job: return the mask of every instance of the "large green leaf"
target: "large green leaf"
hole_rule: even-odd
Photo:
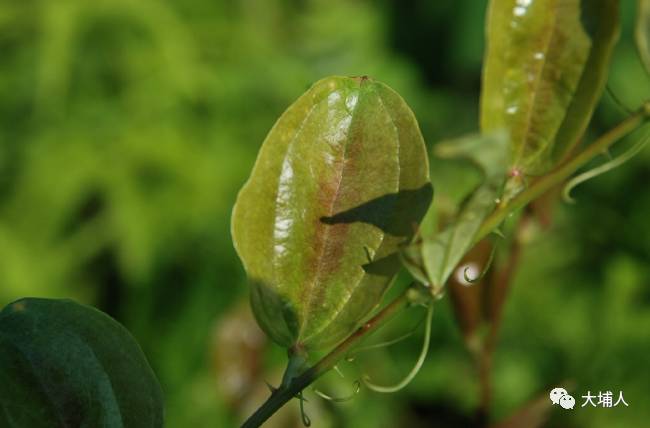
[[[578,141],[584,132],[605,84],[611,54],[618,35],[618,0],[492,0],[489,7],[487,23],[487,47],[484,61],[483,84],[481,98],[481,126],[484,133],[505,128],[510,134],[512,154],[511,165],[525,173],[540,174],[545,172],[560,160]]]
[[[432,286],[434,292],[438,292],[444,285],[456,266],[467,252],[475,243],[476,238],[483,221],[497,206],[502,192],[508,166],[508,140],[505,134],[497,133],[492,135],[464,137],[458,140],[442,143],[436,146],[436,153],[439,157],[465,159],[471,162],[482,172],[484,180],[467,199],[454,222],[434,236],[423,238],[404,249],[402,257],[406,267],[420,282]]]
[[[232,224],[233,240],[252,284],[252,306],[262,328],[277,342],[287,347],[324,348],[339,341],[349,334],[370,311],[377,306],[400,265],[398,254],[399,246],[409,242],[418,223],[428,208],[432,195],[425,146],[414,115],[400,96],[383,84],[367,78],[329,77],[318,82],[286,110],[270,132],[261,148],[250,178],[239,194],[233,213]]]
[[[163,426],[163,402],[161,388],[142,351],[130,333],[116,321],[96,309],[67,300],[30,299],[17,300],[0,311],[0,426],[10,428],[40,428],[75,427],[138,428]]]

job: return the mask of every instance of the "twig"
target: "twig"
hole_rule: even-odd
[[[483,223],[475,240],[475,244],[489,234],[513,212],[523,207],[544,193],[565,180],[590,161],[599,155],[605,153],[609,147],[645,123],[650,117],[650,100],[639,109],[612,129],[603,135],[594,142],[552,171],[532,183],[528,188],[517,195],[507,204],[494,211]]]
[[[349,350],[363,339],[386,323],[394,315],[408,306],[412,298],[411,293],[418,291],[415,287],[411,286],[390,303],[333,350],[314,365],[296,377],[289,379],[286,385],[274,391],[267,401],[243,424],[241,428],[257,428],[279,409],[317,379],[335,366],[346,355]]]
[[[647,121],[650,116],[650,104],[646,104],[582,151],[562,164],[553,171],[536,181],[528,188],[514,198],[507,206],[499,208],[488,217],[483,224],[477,238],[479,240],[489,233],[509,215],[514,211],[523,207],[543,194],[564,181],[579,169],[597,156],[606,152],[611,145],[638,128]],[[490,324],[488,332],[477,355],[477,361],[480,391],[480,401],[477,417],[479,424],[487,424],[492,393],[492,367],[493,357],[500,328],[504,304],[515,271],[520,259],[522,250],[522,244],[518,236],[521,230],[529,220],[525,213],[517,227],[510,254],[504,269],[497,272],[492,279],[489,307]]]
[[[548,190],[566,179],[591,160],[604,152],[617,141],[639,127],[647,121],[650,116],[650,102],[647,102],[643,107],[627,118],[582,151],[545,176],[535,181],[527,189],[520,193],[504,206],[498,208],[484,221],[474,242],[476,243],[489,234],[505,220],[510,213],[521,208]],[[271,397],[243,424],[241,428],[257,428],[280,408],[326,372],[333,368],[336,363],[343,358],[349,350],[369,334],[375,331],[383,325],[394,315],[406,307],[410,301],[409,293],[419,291],[413,287],[410,287],[317,363],[298,376],[288,379],[287,383],[272,393]]]
[[[509,255],[502,269],[496,270],[490,278],[487,289],[489,290],[487,306],[489,323],[489,329],[482,343],[477,356],[477,363],[480,391],[480,402],[477,415],[479,426],[483,425],[487,426],[489,419],[489,411],[492,399],[492,362],[502,318],[504,304],[509,291],[512,280],[520,261],[523,248],[522,241],[520,237],[522,229],[526,227],[529,220],[528,214],[524,214],[517,225],[513,240],[510,249]]]

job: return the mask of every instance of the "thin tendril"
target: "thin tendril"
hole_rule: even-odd
[[[476,283],[482,280],[485,276],[491,267],[493,263],[497,247],[496,242],[492,247],[489,257],[485,266],[478,276],[474,278],[470,278],[468,272],[471,266],[466,266],[463,271],[464,280],[469,283],[472,284]]]
[[[627,107],[615,93],[608,83],[606,86],[606,90],[607,94],[611,97],[615,105],[621,110],[628,115],[630,115],[634,113],[634,111]]]
[[[611,170],[623,164],[640,152],[650,140],[650,133],[648,133],[631,148],[619,156],[587,172],[580,174],[569,181],[565,186],[563,192],[563,197],[566,202],[573,203],[576,201],[570,196],[570,192],[578,185],[588,180]]]
[[[307,427],[311,426],[311,421],[304,409],[304,404],[305,400],[302,392],[301,391],[298,395],[300,405],[300,409],[301,417],[303,425]]]
[[[433,312],[433,302],[431,302],[427,309],[424,340],[422,350],[415,365],[407,376],[397,384],[392,386],[382,386],[371,383],[367,376],[362,377],[364,385],[375,392],[388,393],[396,392],[402,389],[410,383],[420,370],[424,362],[428,352],[431,334],[431,328]]]
[[[324,393],[317,389],[313,387],[313,392],[317,395],[323,399],[328,401],[341,403],[342,402],[346,402],[352,400],[355,396],[359,394],[361,387],[361,383],[358,379],[353,382],[354,389],[352,393],[347,396],[341,397],[333,397]]]
[[[463,277],[468,283],[473,284],[478,282],[483,279],[490,269],[494,260],[494,256],[497,251],[497,244],[493,242],[490,252],[490,256],[485,264],[485,266],[479,275],[475,278],[470,278],[468,273],[471,266],[465,266],[465,269],[463,269]],[[500,237],[504,235],[497,234]]]
[[[488,259],[485,266],[480,274],[475,278],[470,278],[468,272],[471,266],[466,266],[463,271],[464,280],[471,284],[478,282],[483,279],[491,267],[493,263],[495,256],[497,248],[496,242],[494,242]],[[503,233],[500,228],[496,228],[492,233],[498,237],[498,238],[505,239],[505,235]]]
[[[387,347],[400,342],[406,339],[414,334],[414,330],[403,335],[393,339],[375,344],[359,347],[352,353],[348,356],[353,358],[360,353],[375,349]]]
[[[422,318],[410,331],[396,338],[375,344],[363,346],[358,347],[348,354],[347,358],[352,359],[352,360],[359,354],[370,350],[388,347],[395,344],[407,339],[415,333],[418,328],[423,322],[424,318]]]

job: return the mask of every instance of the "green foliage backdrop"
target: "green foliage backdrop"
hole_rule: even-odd
[[[246,303],[248,288],[229,233],[230,212],[237,191],[247,176],[261,142],[279,114],[313,82],[326,75],[372,75],[403,95],[416,113],[428,144],[478,129],[478,103],[485,3],[469,0],[442,2],[411,1],[277,0],[100,0],[0,1],[0,307],[22,296],[69,297],[98,306],[125,324],[138,339],[164,386],[168,427],[234,426],[267,395],[263,380],[278,383],[284,354],[266,342],[252,320]],[[579,410],[569,415],[554,409],[549,425],[585,427],[642,426],[648,417],[650,333],[650,192],[650,153],[646,150],[627,166],[576,189],[577,206],[558,206],[551,229],[533,231],[506,310],[502,338],[495,362],[495,416],[502,417],[555,385],[571,379],[577,395],[600,390],[624,391],[629,408]],[[446,299],[435,313],[431,354],[420,376],[409,388],[394,397],[362,392],[352,402],[336,405],[312,398],[307,406],[315,427],[465,426],[477,402],[475,373]],[[627,105],[636,106],[650,93],[650,83],[635,54],[632,36],[634,1],[623,3],[623,31],[611,71],[610,87]],[[418,335],[399,345],[358,359],[359,366],[378,380],[390,380],[407,371],[419,348]],[[450,171],[432,164],[437,205],[460,195],[463,186],[449,180]],[[596,135],[620,120],[624,113],[605,95],[588,136]],[[359,369],[354,364],[344,368],[347,381],[328,374],[318,388],[345,395]],[[299,426],[295,403],[276,416],[268,426]],[[383,335],[398,334],[417,322],[417,315],[394,323]]]

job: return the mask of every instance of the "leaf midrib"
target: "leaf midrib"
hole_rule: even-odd
[[[356,287],[352,287],[342,301],[338,306],[336,311],[332,311],[332,314],[329,319],[322,323],[321,327],[317,330],[313,332],[307,337],[302,340],[306,341],[322,332],[338,317],[352,297]],[[401,169],[399,161],[400,139],[399,129],[396,124],[394,119],[387,108],[379,92],[377,91],[373,91],[377,97],[380,106],[381,106],[389,120],[395,132],[397,144],[396,144],[398,156],[397,155],[398,183],[398,192],[399,190],[399,183],[401,183]],[[377,246],[377,250],[383,243],[385,236],[382,232],[381,240]],[[354,117],[352,117],[350,124],[351,129],[354,122]],[[310,294],[310,303],[313,299],[313,294]],[[334,205],[336,198],[334,198],[333,200],[332,207]],[[343,177],[343,173],[341,173],[341,182]]]
[[[556,0],[551,7],[553,9],[551,14],[552,18],[551,31],[548,32],[548,36],[545,41],[547,42],[543,45],[543,58],[537,68],[535,83],[525,121],[524,140],[519,146],[519,149],[516,158],[518,162],[522,160],[525,149],[527,145],[528,136],[531,132],[533,112],[535,109],[536,102],[544,71],[547,65],[551,43],[555,38],[558,19],[558,4]],[[538,151],[543,152],[544,148]],[[549,144],[547,136],[547,145]]]
[[[301,325],[300,331],[298,336],[301,337],[307,326],[307,322],[308,314],[312,312],[312,308],[314,300],[314,290],[320,282],[320,278],[323,267],[324,256],[332,226],[326,226],[322,239],[323,241],[319,253],[316,257],[317,263],[313,281],[311,281],[307,295],[308,298],[304,306],[304,319]],[[361,95],[362,87],[354,89],[357,95],[357,100],[350,115],[350,122],[346,130],[346,142],[343,147],[343,152],[341,156],[340,168],[337,172],[339,176],[338,182],[329,207],[325,214],[331,217],[334,213],[334,208],[340,195],[340,186],[344,176],[345,167],[348,144],[349,132],[355,122],[355,116],[358,110],[361,99]],[[324,322],[321,327],[301,340],[304,342],[321,332],[329,322]],[[344,104],[347,101],[343,99]],[[347,94],[348,97],[352,94]]]

